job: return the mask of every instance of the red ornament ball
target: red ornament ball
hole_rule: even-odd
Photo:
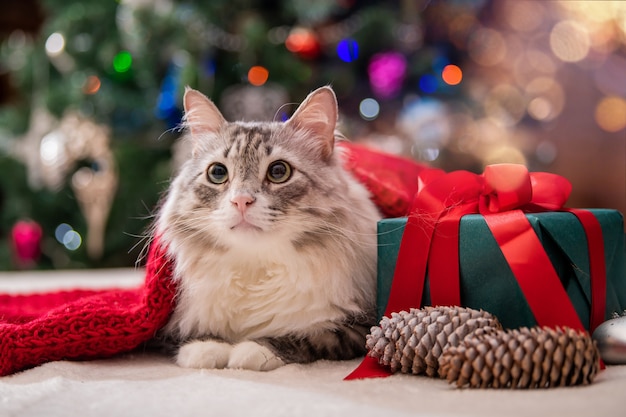
[[[288,50],[296,54],[302,58],[311,59],[318,57],[321,51],[321,47],[318,38],[312,30],[304,28],[294,28],[289,34],[285,41],[285,45]]]
[[[19,220],[13,227],[11,231],[11,241],[15,261],[18,267],[28,267],[35,264],[41,254],[41,242],[43,234],[41,226],[36,222],[32,220]]]

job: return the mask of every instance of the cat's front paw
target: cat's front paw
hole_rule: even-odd
[[[246,341],[237,344],[232,348],[228,362],[227,367],[232,368],[244,369],[260,371],[270,371],[286,364],[268,348],[252,341]]]
[[[186,368],[211,369],[220,369],[226,367],[229,361],[230,354],[234,347],[227,343],[210,340],[207,341],[193,341],[182,346],[179,350],[176,357],[176,363],[180,366]]]

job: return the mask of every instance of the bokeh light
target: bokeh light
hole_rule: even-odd
[[[582,60],[588,55],[590,46],[590,40],[588,31],[586,27],[574,21],[567,20],[556,23],[550,34],[550,46],[552,51],[556,57],[565,62],[577,62]]]
[[[70,230],[64,235],[62,243],[68,250],[75,251],[81,246],[82,242],[82,238],[80,234],[74,230]]]
[[[353,39],[344,39],[339,42],[337,46],[337,53],[340,59],[345,62],[353,62],[358,58],[358,54],[359,50],[357,41]]]
[[[96,94],[99,90],[101,86],[101,83],[100,78],[94,75],[90,75],[92,76],[87,77],[83,85],[82,90],[85,94],[87,94],[91,95]]]
[[[266,83],[269,77],[269,71],[265,67],[261,66],[254,66],[249,69],[247,76],[249,83],[255,86],[260,86]]]
[[[74,230],[72,226],[66,223],[61,223],[56,227],[55,232],[55,237],[58,242],[64,245],[66,249],[73,251],[77,250],[81,246],[82,242],[82,237],[78,232]]]
[[[438,84],[438,80],[434,75],[430,74],[425,74],[420,77],[419,82],[419,86],[422,91],[427,94],[431,94],[437,91]]]
[[[61,223],[56,227],[55,232],[55,238],[56,238],[58,242],[62,243],[64,237],[66,233],[74,229],[73,228],[73,227],[66,223]]]
[[[308,29],[296,27],[290,32],[285,41],[286,48],[291,52],[295,53],[304,58],[311,59],[317,57],[320,52],[320,47],[318,39],[312,31]]]
[[[624,98],[615,96],[609,96],[601,99],[597,105],[595,111],[595,121],[602,130],[609,132],[617,132],[626,128],[626,101]]]
[[[504,3],[504,16],[507,23],[514,29],[521,32],[529,32],[538,28],[542,22],[542,16],[544,15],[545,11],[541,2],[529,1],[511,1]]]
[[[59,55],[64,51],[65,45],[65,39],[63,35],[57,32],[50,35],[47,39],[45,45],[46,52],[50,56],[55,56]]]
[[[116,54],[113,60],[113,67],[116,72],[120,73],[124,73],[130,70],[132,63],[132,55],[127,51],[121,51],[117,54]]]
[[[457,85],[461,83],[463,77],[462,70],[456,65],[451,64],[447,65],[443,68],[442,74],[442,78],[445,83],[452,86]]]
[[[484,106],[487,116],[500,125],[505,126],[512,126],[518,123],[522,118],[526,111],[526,106],[525,99],[521,92],[514,86],[510,84],[500,84],[489,91],[484,101]]]
[[[65,136],[57,131],[52,131],[44,136],[41,141],[39,150],[41,159],[44,164],[50,165],[59,164],[65,162],[66,158],[64,147]]]
[[[379,114],[380,110],[380,105],[375,99],[371,98],[366,98],[360,102],[359,108],[359,112],[362,118],[366,120],[373,120],[377,118]]]
[[[554,119],[562,112],[565,102],[565,94],[562,87],[555,79],[548,77],[537,77],[527,84],[525,90],[529,102],[527,107],[528,113],[534,119],[542,121],[549,121]]]
[[[483,66],[493,66],[502,62],[506,56],[507,46],[503,37],[498,31],[488,28],[480,28],[473,33],[470,37],[468,47],[468,52],[471,58],[477,63]]]
[[[552,106],[550,102],[544,97],[536,97],[529,102],[528,107],[528,112],[530,116],[537,120],[549,120],[552,113]]]
[[[386,52],[374,55],[371,59],[368,68],[370,84],[376,95],[382,98],[388,98],[393,96],[399,92],[403,84],[406,73],[407,65],[406,58],[401,53],[395,52]]]

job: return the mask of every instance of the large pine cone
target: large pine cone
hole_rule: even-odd
[[[543,388],[583,384],[590,384],[599,370],[599,352],[594,342],[587,333],[569,328],[560,328],[556,329],[535,327],[530,329],[524,328],[513,330],[494,330],[474,333],[463,340],[458,346],[448,348],[439,359],[439,375],[457,386],[505,388]]]
[[[496,317],[484,311],[461,307],[426,307],[422,309],[412,309],[408,312],[392,313],[391,318],[383,317],[379,326],[372,327],[370,333],[367,337],[366,344],[370,356],[378,359],[379,363],[390,367],[393,372],[420,374],[425,373],[430,376],[436,376],[439,365],[438,359],[444,350],[449,346],[456,346],[469,334],[479,328],[486,327],[502,328]]]

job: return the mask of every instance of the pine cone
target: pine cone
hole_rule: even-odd
[[[422,309],[412,309],[408,312],[392,313],[391,318],[385,317],[380,321],[380,326],[372,327],[370,333],[367,337],[366,344],[370,356],[378,359],[381,364],[389,366],[393,372],[420,374],[425,373],[430,376],[437,375],[438,365],[438,359],[446,347],[458,345],[466,336],[479,328],[487,326],[501,328],[500,324],[494,316],[484,311],[461,307],[426,307]]]
[[[569,328],[561,328],[533,327],[506,331],[500,330],[477,332],[465,338],[458,346],[447,349],[439,359],[439,375],[450,383],[456,382],[457,386],[505,388],[536,388],[574,385],[591,383],[599,369],[599,352],[593,340],[587,333]]]

